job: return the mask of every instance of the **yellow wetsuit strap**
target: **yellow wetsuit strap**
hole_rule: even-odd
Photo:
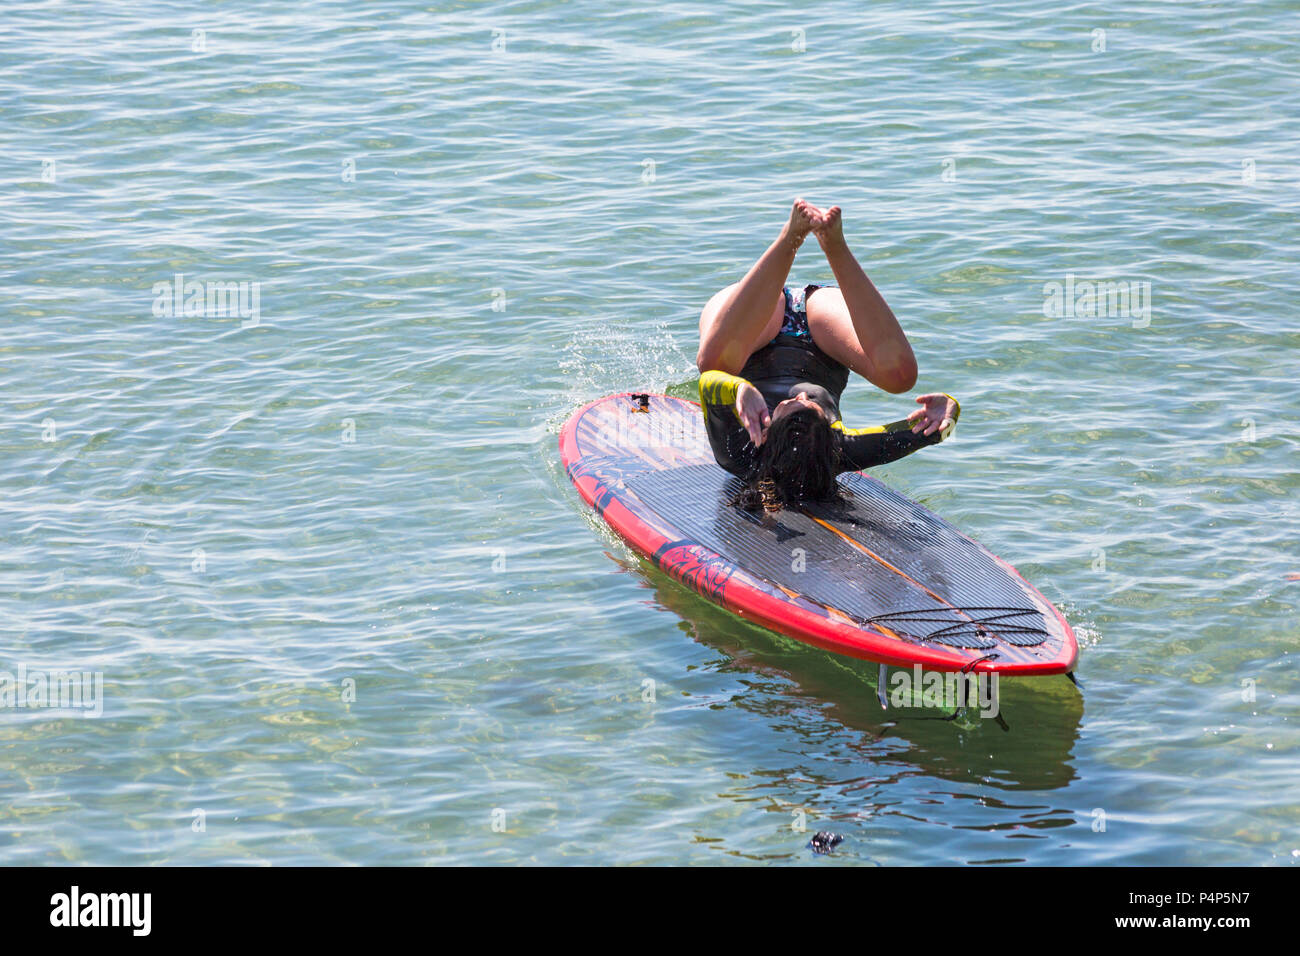
[[[739,388],[748,381],[738,376],[714,370],[702,374],[698,385],[707,435],[716,461],[722,468],[749,481],[757,469],[758,451],[736,413],[735,404]]]
[[[831,427],[849,437],[889,434],[911,429],[912,423],[905,419],[883,425],[861,428],[849,428],[843,425],[842,421],[833,422]]]
[[[703,372],[699,381],[700,403],[707,422],[710,406],[734,407],[740,385],[748,383],[744,378],[717,370]]]
[[[960,403],[951,395],[947,393],[942,393],[953,402],[956,407],[953,413],[950,424],[940,430],[941,439],[945,440],[951,436],[955,429],[956,422],[959,418],[961,409]]]

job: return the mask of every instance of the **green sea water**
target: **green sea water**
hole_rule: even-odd
[[[233,864],[1294,864],[1300,861],[1297,497],[1300,351],[1300,23],[1294,3],[823,2],[694,4],[351,2],[94,3],[6,3],[0,11],[0,269],[0,672],[99,674],[102,714],[0,706],[0,864]],[[1002,682],[1005,722],[932,720],[877,704],[874,669],[770,634],[721,611],[636,558],[588,513],[559,467],[557,432],[575,407],[616,390],[694,391],[695,322],[707,297],[748,270],[799,197],[844,207],[846,237],[914,341],[922,391],[951,391],[964,405],[956,439],[876,472],[1011,562],[1061,608],[1080,637],[1082,694],[1063,678]],[[893,421],[915,406],[856,382],[842,402],[850,424]],[[814,243],[795,261],[793,283],[834,281]],[[816,829],[845,835],[833,856],[815,856],[805,845]],[[1080,290],[1100,281],[1117,293],[1094,309]]]

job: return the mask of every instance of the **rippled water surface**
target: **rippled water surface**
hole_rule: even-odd
[[[1290,864],[1300,859],[1297,741],[1298,472],[1300,21],[1291,2],[693,4],[344,2],[5,3],[0,13],[4,292],[0,304],[0,668],[102,673],[102,717],[16,705],[0,710],[0,863],[801,863]],[[957,438],[878,472],[1010,561],[1062,608],[1081,638],[1082,696],[1063,677],[1003,683],[1007,730],[880,710],[872,670],[743,624],[638,561],[588,514],[558,465],[558,428],[582,402],[626,388],[693,393],[696,317],[711,292],[740,277],[773,237],[795,195],[844,207],[847,238],[913,338],[924,389],[956,393],[965,409]],[[1149,292],[1150,310],[1052,311],[1051,285],[1102,280]],[[249,283],[243,314],[168,308],[176,278]],[[850,423],[888,422],[912,404],[857,382],[843,402]],[[812,242],[795,262],[795,281],[832,281]],[[830,858],[804,848],[815,828],[847,837]]]

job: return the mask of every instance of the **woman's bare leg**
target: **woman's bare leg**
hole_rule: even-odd
[[[900,393],[912,389],[917,377],[917,364],[910,343],[893,313],[854,257],[843,236],[840,207],[834,206],[819,217],[816,235],[839,286],[839,295],[832,289],[819,290],[808,298],[807,315],[813,339],[822,350],[886,391]]]
[[[784,310],[782,291],[799,247],[813,227],[820,221],[818,211],[801,198],[793,204],[790,218],[778,236],[740,282],[726,288],[713,296],[702,312],[700,322],[700,345],[697,354],[697,366],[700,371],[717,370],[738,374],[754,350],[767,338],[773,337],[777,332],[768,333],[774,320],[778,331]]]

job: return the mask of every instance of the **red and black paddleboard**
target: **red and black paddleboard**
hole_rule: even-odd
[[[596,400],[575,412],[561,429],[560,451],[567,474],[582,496],[622,539],[664,571],[730,611],[774,631],[833,652],[890,665],[1020,675],[1046,675],[1070,672],[1077,656],[1076,636],[1059,611],[1005,562],[931,512],[867,474],[851,472],[840,475],[841,505],[808,505],[755,515],[730,504],[741,482],[715,464],[698,404],[664,395],[625,393]]]

